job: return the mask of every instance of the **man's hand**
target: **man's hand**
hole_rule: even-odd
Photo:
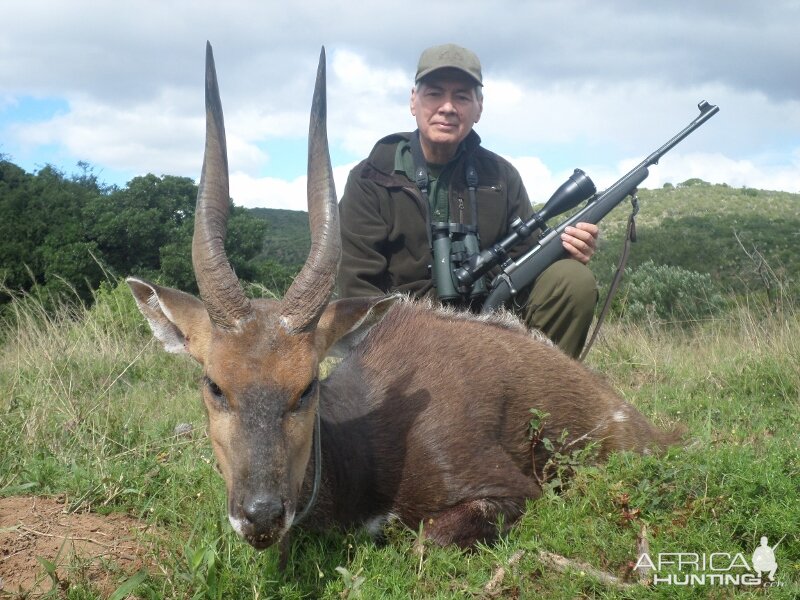
[[[596,248],[597,239],[599,235],[599,228],[594,224],[578,222],[574,227],[570,226],[565,229],[561,236],[563,246],[570,256],[584,264],[588,263]]]

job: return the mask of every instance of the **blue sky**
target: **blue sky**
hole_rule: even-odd
[[[238,205],[304,209],[307,117],[319,48],[325,44],[328,57],[329,133],[337,187],[340,193],[349,170],[385,134],[415,127],[407,105],[418,54],[429,45],[453,41],[477,51],[484,66],[485,113],[476,128],[487,147],[507,157],[520,169],[532,200],[543,202],[576,166],[585,170],[602,190],[690,121],[702,98],[720,106],[721,112],[650,171],[649,188],[697,177],[716,183],[800,192],[800,45],[797,41],[800,5],[796,0],[757,3],[743,0],[645,3],[632,0],[537,2],[465,0],[403,3],[255,2],[74,0],[68,4],[39,0],[5,0],[0,41],[0,153],[31,172],[49,163],[70,174],[84,160],[105,183],[123,185],[134,176],[149,173],[198,177],[202,161],[204,41],[214,46],[228,133],[231,194]]]

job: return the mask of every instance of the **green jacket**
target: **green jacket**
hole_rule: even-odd
[[[394,171],[397,145],[410,137],[410,133],[397,133],[379,140],[368,157],[351,171],[339,206],[342,241],[342,259],[338,279],[340,297],[373,296],[392,291],[407,292],[418,297],[427,293],[432,287],[430,267],[432,260],[429,229],[429,207],[416,185],[403,173]],[[516,217],[528,218],[532,213],[530,202],[518,172],[507,160],[481,147],[479,137],[473,130],[464,142],[466,152],[460,153],[450,179],[449,196],[449,212],[451,221],[467,224],[473,223],[465,176],[465,155],[472,151],[479,182],[476,193],[479,233],[481,250],[509,234],[508,224]]]

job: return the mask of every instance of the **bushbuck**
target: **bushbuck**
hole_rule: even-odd
[[[168,352],[187,353],[203,366],[202,394],[209,421],[209,434],[227,490],[227,511],[234,530],[255,548],[266,548],[282,538],[316,495],[306,523],[313,527],[373,525],[391,517],[416,530],[422,522],[426,539],[467,547],[497,535],[498,521],[509,525],[521,515],[527,499],[539,497],[542,472],[548,456],[545,437],[576,449],[592,441],[601,457],[614,450],[644,451],[676,442],[675,435],[659,431],[598,376],[522,326],[509,314],[479,317],[395,296],[331,300],[340,257],[338,214],[327,142],[324,48],[320,58],[310,120],[308,164],[308,205],[312,243],[308,259],[282,300],[248,300],[223,250],[229,205],[228,169],[223,118],[211,45],[206,46],[206,146],[197,202],[192,259],[201,298],[134,278],[127,280],[154,334]],[[344,355],[329,377],[320,378],[320,361],[334,351]],[[535,414],[545,419],[537,428],[530,427]]]

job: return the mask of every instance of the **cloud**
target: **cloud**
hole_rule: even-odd
[[[234,0],[222,4],[209,0],[108,4],[76,0],[68,5],[36,0],[4,4],[4,18],[15,25],[0,32],[0,152],[33,156],[47,148],[59,148],[58,160],[83,161],[132,176],[148,172],[199,177],[203,143],[203,46],[207,38],[213,42],[226,120],[233,195],[248,203],[267,202],[302,208],[306,192],[296,175],[304,170],[305,154],[297,150],[306,136],[312,87],[320,45],[326,44],[328,55],[328,131],[337,164],[348,164],[365,156],[378,138],[394,131],[414,129],[407,103],[418,52],[427,45],[450,40],[471,47],[481,56],[485,77],[485,111],[477,129],[488,148],[513,159],[523,173],[532,198],[545,199],[576,166],[584,169],[600,185],[621,175],[621,165],[639,161],[694,117],[696,103],[703,98],[722,107],[719,115],[668,155],[647,181],[679,181],[695,176],[740,185],[797,191],[800,174],[796,152],[800,131],[800,88],[791,73],[800,72],[795,26],[800,19],[800,4],[791,0],[759,3],[734,0],[724,3],[643,3],[632,0],[540,2],[497,1],[491,5],[473,0],[405,4],[403,14],[425,13],[410,35],[398,35],[394,5],[379,2],[355,4],[301,0],[290,6]],[[8,117],[26,97],[55,98],[69,107],[34,122]],[[295,154],[297,165],[284,170]]]
[[[332,52],[329,101],[330,114],[329,121],[329,134],[334,141],[338,141],[344,149],[358,156],[366,155],[378,138],[391,132],[415,128],[409,108],[411,84],[406,73],[399,69],[370,64],[366,58],[348,49],[343,49]]]
[[[734,160],[720,153],[693,153],[675,156],[668,165],[660,166],[653,169],[653,174],[647,181],[646,187],[651,188],[661,187],[665,183],[680,183],[691,178],[699,178],[712,183],[725,183],[733,187],[747,187],[772,190],[780,190],[800,193],[800,145],[794,150],[792,162],[786,165],[759,164],[751,159]]]
[[[267,177],[255,177],[240,171],[232,171],[230,178],[231,195],[235,204],[249,208],[264,207],[307,211],[307,179],[305,175],[289,180]],[[341,197],[349,173],[356,163],[338,166],[333,169],[334,182],[337,198]]]
[[[8,132],[22,149],[45,145],[59,145],[81,160],[137,174],[148,172],[177,174],[196,171],[202,155],[204,122],[202,113],[186,111],[187,99],[173,90],[165,90],[159,98],[123,111],[92,98],[77,96],[69,104],[69,110],[44,121],[11,125]]]
[[[41,0],[5,2],[4,20],[16,26],[5,28],[0,39],[0,80],[9,89],[36,89],[39,94],[90,89],[93,96],[135,101],[156,92],[162,80],[183,86],[197,80],[193,66],[206,38],[213,42],[231,90],[244,90],[255,82],[269,83],[273,88],[290,87],[297,73],[314,60],[319,47],[344,48],[372,57],[375,62],[411,75],[418,52],[427,45],[452,40],[477,50],[487,71],[533,86],[552,83],[613,85],[644,79],[678,87],[716,82],[741,91],[759,91],[782,100],[798,97],[796,79],[785,74],[800,72],[800,53],[796,53],[796,25],[800,20],[800,4],[793,0],[674,3],[643,3],[636,0],[564,0],[554,3],[501,0],[488,4],[474,0],[427,2],[412,0],[403,5],[403,15],[426,15],[413,21],[412,34],[397,35],[406,22],[398,21],[397,6],[386,2],[340,3],[306,0],[294,2],[292,6],[252,1],[173,0],[169,2],[101,3],[90,0],[74,0],[67,4]]]

